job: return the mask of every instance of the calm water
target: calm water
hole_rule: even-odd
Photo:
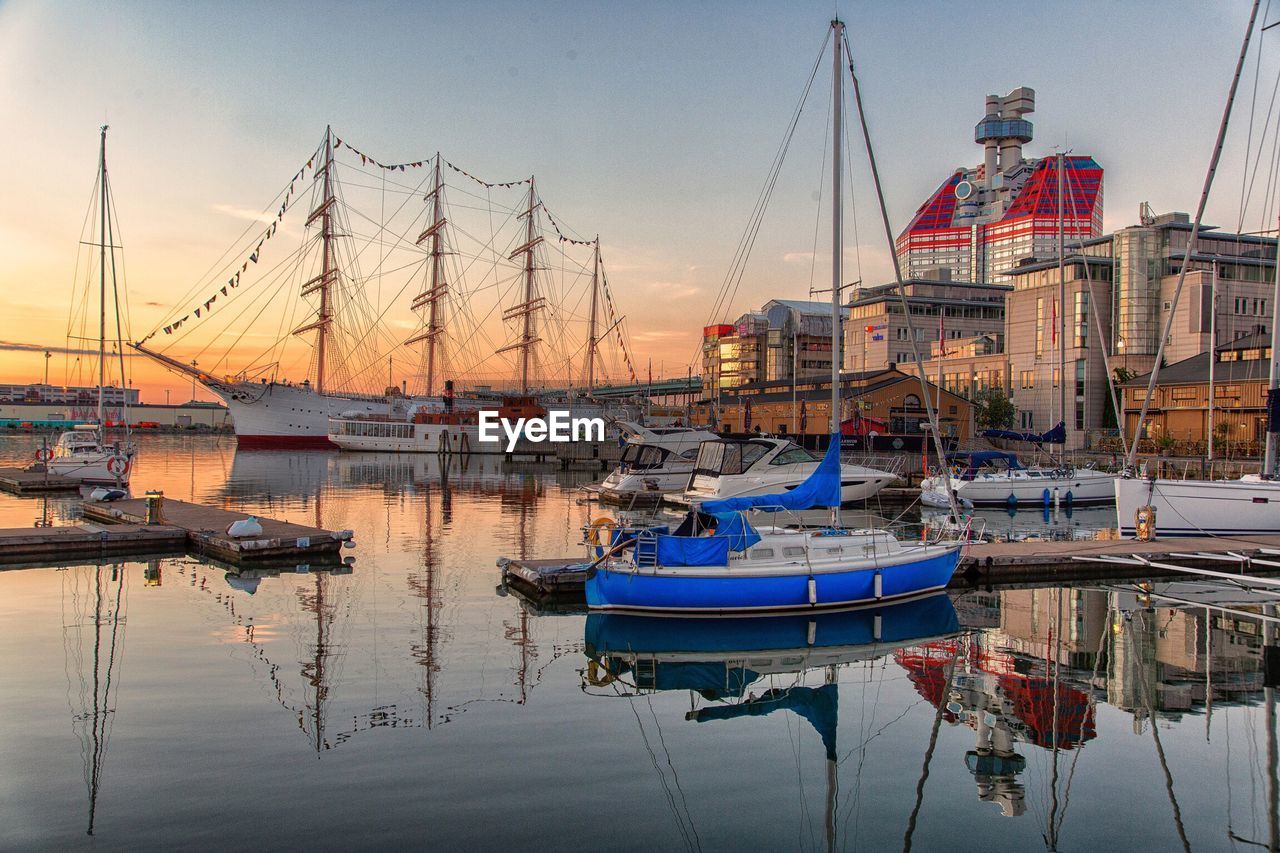
[[[594,849],[870,849],[973,850],[1249,849],[1272,838],[1275,757],[1263,684],[1261,605],[1196,584],[1159,585],[1150,609],[1122,585],[989,591],[854,614],[767,621],[643,620],[538,613],[498,590],[497,556],[574,554],[580,526],[600,510],[576,503],[575,479],[559,473],[515,473],[481,457],[443,477],[433,458],[239,452],[228,438],[147,437],[135,486],[356,533],[349,573],[295,571],[239,578],[190,558],[0,572],[0,848],[367,847]],[[73,503],[0,496],[0,527],[71,521]],[[26,459],[30,437],[0,438],[0,460]]]

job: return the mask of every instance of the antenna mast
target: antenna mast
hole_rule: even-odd
[[[433,396],[436,368],[437,340],[443,331],[440,319],[439,301],[448,294],[448,286],[444,279],[442,260],[443,255],[441,242],[443,228],[447,221],[443,218],[441,158],[437,151],[434,174],[434,184],[432,192],[433,208],[432,224],[417,237],[416,243],[420,245],[429,239],[431,243],[431,274],[429,288],[414,299],[411,307],[415,310],[424,306],[428,307],[427,325],[423,333],[409,339],[406,343],[410,344],[425,340],[427,344],[425,391],[426,396]]]

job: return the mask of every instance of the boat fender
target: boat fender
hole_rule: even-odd
[[[1071,507],[1074,499],[1072,490],[1067,490],[1065,497],[1065,502],[1068,507]]]
[[[810,577],[807,582],[808,600],[810,605],[816,605],[817,601],[816,578]]]
[[[226,529],[226,533],[233,538],[241,538],[261,536],[263,532],[263,528],[259,521],[253,515],[247,518],[238,520],[230,524]]]
[[[1046,508],[1050,505],[1051,501],[1051,494],[1049,488],[1044,488],[1042,496],[1043,504]]]
[[[1008,497],[1006,502],[1008,506],[1011,510],[1016,508],[1017,502],[1017,497],[1011,492]]]
[[[876,571],[874,575],[873,584],[874,599],[878,600],[883,597],[883,578],[881,572]]]

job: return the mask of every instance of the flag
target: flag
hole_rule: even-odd
[[[1058,307],[1056,298],[1051,301],[1051,339],[1052,345],[1057,346],[1057,309]]]
[[[946,357],[947,354],[945,340],[944,309],[940,307],[939,310],[939,358]]]
[[[806,404],[804,400],[800,401],[799,416],[799,432],[804,433],[807,428],[807,415]]]

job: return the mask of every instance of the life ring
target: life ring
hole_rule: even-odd
[[[604,555],[605,549],[613,545],[613,534],[618,528],[618,523],[611,518],[602,516],[592,521],[588,529],[586,537],[588,544],[596,546],[596,553],[598,557]]]
[[[36,450],[35,457],[38,462],[50,462],[54,455],[52,449],[45,447],[41,447]]]

